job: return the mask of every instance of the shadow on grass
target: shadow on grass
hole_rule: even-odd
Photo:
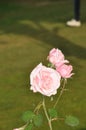
[[[64,55],[73,56],[83,59],[81,58],[85,59],[86,57],[86,50],[85,48],[75,44],[66,39],[59,35],[60,26],[54,26],[51,30],[47,28],[47,25],[50,24],[50,25],[58,23],[65,23],[66,11],[66,7],[64,7],[60,5],[62,3],[59,3],[58,6],[58,8],[56,7],[57,5],[50,5],[52,4],[45,6],[47,5],[40,7],[42,6],[34,6],[30,7],[26,6],[15,5],[11,4],[13,5],[8,4],[8,5],[6,8],[4,4],[4,8],[2,5],[2,10],[0,11],[4,11],[2,16],[2,12],[1,14],[1,18],[0,26],[1,34],[15,34],[24,35],[31,38],[41,41],[45,44],[49,44],[54,47],[60,49],[66,54]],[[42,23],[46,22],[47,23],[46,28]],[[1,44],[6,44],[6,41],[1,41]],[[63,15],[64,13],[65,11],[65,15]],[[62,8],[63,12],[61,10]],[[59,13],[60,11],[61,13],[61,14]]]

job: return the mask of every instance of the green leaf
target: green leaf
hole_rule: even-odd
[[[24,113],[22,117],[23,121],[27,122],[32,120],[34,116],[34,113],[31,111],[28,111],[24,112]]]
[[[56,68],[55,67],[52,63],[49,62],[47,66],[52,68]]]
[[[68,125],[74,127],[72,126],[76,126],[80,123],[79,122],[78,118],[77,118],[73,116],[69,116],[71,115],[67,116],[66,115],[65,123]]]
[[[34,123],[34,125],[38,127],[41,126],[42,122],[43,122],[43,118],[41,114],[37,114],[39,115],[35,115],[33,119]]]
[[[55,108],[50,108],[48,111],[51,118],[56,118],[57,116],[57,112]]]
[[[48,67],[51,67],[52,65],[52,63],[48,63]]]
[[[26,130],[32,130],[33,126],[33,124],[29,124],[25,129]]]

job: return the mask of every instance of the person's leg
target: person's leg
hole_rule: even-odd
[[[74,0],[74,18],[76,21],[80,21],[80,0]]]
[[[80,0],[74,0],[74,19],[71,20],[67,22],[67,25],[73,27],[79,27],[81,25],[80,18]]]

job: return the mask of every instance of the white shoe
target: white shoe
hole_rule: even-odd
[[[68,26],[74,27],[78,27],[81,26],[81,22],[79,21],[77,21],[73,19],[69,21],[66,23]]]

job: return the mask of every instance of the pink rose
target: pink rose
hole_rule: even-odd
[[[56,69],[60,74],[63,78],[69,78],[74,74],[70,72],[74,69],[73,68],[71,65],[62,64],[64,65],[60,65],[62,66],[56,68]]]
[[[24,130],[25,129],[27,125],[26,125],[22,126],[23,127],[12,129],[15,130]]]
[[[17,128],[15,129],[12,130],[21,130]]]
[[[30,80],[31,88],[30,89],[34,91],[32,92],[39,92],[44,95],[47,96],[55,95],[57,92],[57,90],[60,86],[60,81],[61,77],[59,73],[55,70],[53,69],[42,65],[42,63],[41,63],[31,72],[30,76]]]
[[[61,51],[61,50],[53,48],[49,53],[49,55],[47,59],[50,61],[48,62],[50,62],[57,67],[58,67],[63,64],[66,63],[70,62],[69,61],[64,59],[64,56],[62,52]]]
[[[20,128],[16,128],[12,130],[24,130],[26,128],[24,127],[25,128],[22,127]]]

